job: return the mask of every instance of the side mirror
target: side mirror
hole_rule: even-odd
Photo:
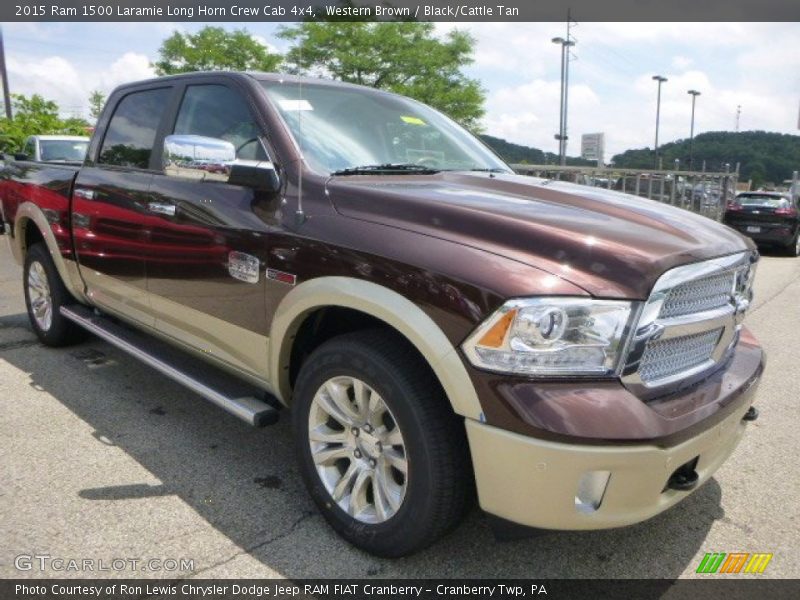
[[[225,140],[195,135],[170,135],[165,138],[162,156],[163,167],[165,175],[207,181],[219,181],[250,188],[269,193],[277,192],[280,188],[280,179],[272,163],[268,161],[244,160],[236,159],[236,150],[233,144]]]
[[[244,160],[236,160],[232,165],[228,182],[235,185],[249,187],[262,192],[273,193],[280,191],[280,179],[273,163],[266,161]]]
[[[235,148],[232,143],[219,139],[194,135],[170,135],[165,138],[163,147],[162,162],[164,173],[169,176],[205,180],[228,181],[231,167],[236,159]]]

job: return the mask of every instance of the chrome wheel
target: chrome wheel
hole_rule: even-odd
[[[406,494],[408,479],[408,464],[403,436],[395,419],[378,392],[359,379],[341,375],[328,380],[317,391],[312,400],[308,423],[308,436],[312,457],[318,474],[327,491],[339,507],[356,520],[371,524],[381,523],[393,517],[401,507]]]
[[[796,256],[800,256],[800,232],[798,232],[795,242],[794,255]]]
[[[40,262],[36,261],[30,264],[27,281],[29,300],[32,313],[37,325],[42,331],[47,332],[51,328],[53,320],[53,302],[50,287],[44,267]]]

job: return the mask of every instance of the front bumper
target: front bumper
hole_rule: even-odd
[[[741,420],[752,404],[764,366],[764,352],[746,328],[730,362],[698,385],[660,401],[644,403],[622,387],[567,382],[531,392],[530,385],[514,384],[506,389],[495,383],[494,405],[513,406],[516,418],[488,419],[488,423],[467,419],[466,425],[481,507],[488,513],[519,524],[537,528],[571,530],[611,528],[641,522],[676,504],[692,492],[672,490],[666,486],[674,472],[688,463],[698,476],[697,487],[707,481],[738,445],[747,424]],[[589,508],[577,498],[583,477],[600,472],[611,474],[598,496],[599,506]],[[502,425],[516,423],[516,430]]]
[[[698,485],[702,485],[732,453],[742,438],[746,425],[742,419],[750,405],[749,401],[720,423],[689,440],[670,448],[647,445],[625,446],[580,446],[531,438],[499,429],[471,420],[466,422],[481,507],[488,513],[522,525],[546,529],[577,530],[610,528],[633,524],[650,518],[679,502],[691,492],[666,489],[667,482],[675,469],[697,458]],[[591,471],[609,471],[610,476],[599,506],[595,511],[587,512],[579,507],[576,498],[581,478]]]

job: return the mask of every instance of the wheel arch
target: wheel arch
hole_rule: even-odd
[[[285,297],[277,308],[270,331],[269,372],[275,393],[284,404],[289,404],[292,392],[290,369],[293,348],[302,324],[319,309],[346,309],[362,314],[368,319],[374,319],[394,330],[410,342],[426,361],[442,386],[455,413],[473,419],[479,419],[482,411],[474,386],[456,349],[435,322],[415,304],[395,291],[377,284],[354,278],[333,276],[317,278],[300,284]]]
[[[44,242],[55,267],[65,286],[72,296],[81,301],[87,301],[80,285],[76,284],[80,279],[75,268],[75,278],[71,274],[70,269],[58,248],[56,240],[49,223],[42,209],[32,202],[23,202],[16,211],[13,235],[9,241],[14,259],[21,265],[24,263],[27,250],[32,244],[40,241]],[[30,238],[35,230],[36,236],[33,242]]]

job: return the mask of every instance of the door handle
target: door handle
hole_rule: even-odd
[[[91,189],[80,187],[75,187],[72,195],[88,200],[95,200],[95,191]]]
[[[176,207],[174,204],[151,202],[147,202],[147,210],[150,212],[167,216],[175,216],[176,212]]]

